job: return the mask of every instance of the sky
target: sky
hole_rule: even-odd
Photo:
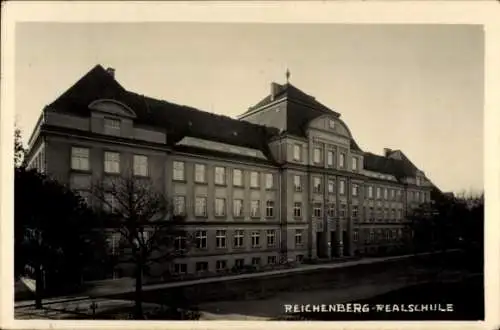
[[[325,105],[340,113],[360,147],[365,151],[382,154],[383,148],[400,149],[443,191],[483,191],[483,137],[484,39],[482,26],[469,25],[371,25],[349,24],[144,23],[19,23],[16,28],[15,81],[15,104],[17,125],[22,129],[25,140],[29,138],[43,107],[54,100],[97,64],[115,68],[117,81],[128,90],[204,110],[235,117],[270,93],[270,82],[284,83],[287,67],[291,73],[290,82]]]

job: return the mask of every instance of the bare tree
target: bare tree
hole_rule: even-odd
[[[183,252],[182,244],[186,244],[186,234],[182,226],[185,217],[175,215],[172,202],[166,198],[164,194],[156,190],[149,179],[129,177],[118,177],[102,181],[93,187],[93,195],[101,203],[107,224],[106,226],[111,233],[119,233],[122,238],[123,249],[121,249],[119,262],[131,263],[135,265],[134,275],[135,279],[135,318],[143,319],[142,298],[143,276],[152,263],[161,263],[169,269],[171,260]],[[179,243],[179,237],[183,239]]]

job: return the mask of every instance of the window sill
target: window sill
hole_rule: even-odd
[[[232,186],[233,188],[244,189],[244,186],[239,184],[233,184]]]
[[[173,182],[178,183],[186,183],[188,182],[184,179],[172,179]]]
[[[81,169],[72,169],[74,168],[70,169],[71,174],[72,173],[79,174],[92,174],[92,171],[89,169],[85,170]]]
[[[112,176],[117,177],[121,176],[121,173],[119,172],[104,172],[104,175],[108,176]]]
[[[260,187],[250,186],[250,189],[253,190],[260,190]]]
[[[201,182],[195,181],[193,182],[197,185],[204,185],[204,186],[208,185],[208,182],[204,181],[206,182]]]
[[[206,215],[195,215],[195,219],[200,220],[207,220],[208,218],[208,216]]]
[[[242,215],[233,215],[233,219],[244,219],[244,216]]]
[[[227,188],[227,184],[223,183],[214,183],[214,186],[217,187],[222,187]]]
[[[224,215],[214,215],[214,219],[215,218],[219,219],[226,218],[226,215],[222,214]]]
[[[148,179],[150,178],[149,175],[135,174],[133,174],[133,177],[137,179]]]

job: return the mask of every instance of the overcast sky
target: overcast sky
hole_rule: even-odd
[[[24,23],[16,27],[16,117],[25,137],[29,137],[43,106],[54,100],[96,64],[115,67],[117,80],[128,90],[217,113],[235,117],[268,94],[271,81],[284,83],[286,68],[291,70],[291,83],[341,114],[361,148],[380,155],[385,147],[402,150],[440,188],[447,191],[483,190],[483,83],[484,43],[482,27],[453,25],[309,25],[172,23],[96,24]]]

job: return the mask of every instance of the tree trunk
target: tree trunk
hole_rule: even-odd
[[[142,300],[142,281],[143,269],[143,265],[141,260],[138,260],[136,266],[136,275],[135,273],[136,281],[135,302],[135,319],[143,319]]]
[[[35,308],[37,309],[41,309],[42,307],[43,284],[43,279],[41,266],[38,262],[35,267],[35,287],[36,285],[35,292]]]

